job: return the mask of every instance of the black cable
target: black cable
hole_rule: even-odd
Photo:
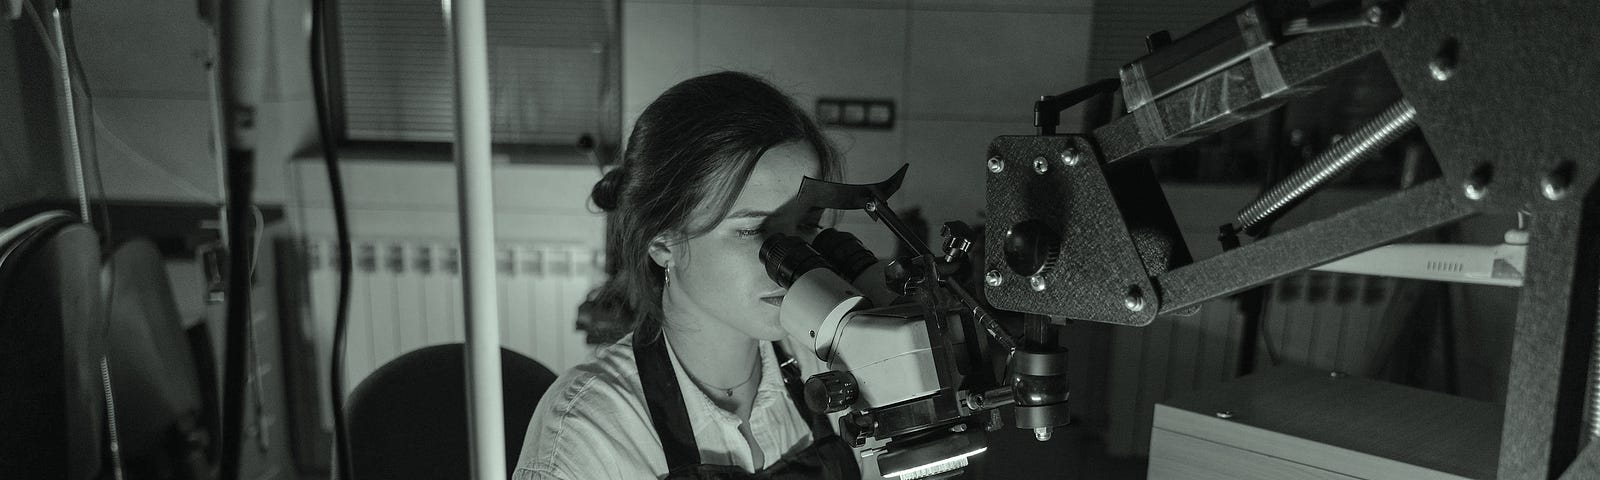
[[[337,137],[333,127],[327,89],[328,85],[325,24],[326,2],[322,0],[312,0],[310,53],[311,53],[314,94],[319,126],[320,141],[326,166],[336,230],[338,267],[340,275],[330,367],[330,383],[336,452],[335,456],[337,479],[352,480],[349,434],[344,414],[343,383],[343,371],[348,318],[348,309],[353,266],[344,199],[337,152],[334,143]]]

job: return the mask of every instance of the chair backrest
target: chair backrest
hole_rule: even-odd
[[[470,479],[465,388],[464,344],[447,344],[428,347],[410,352],[382,366],[359,384],[346,403],[354,480],[398,478]],[[529,357],[501,348],[508,472],[514,468],[528,424],[538,401],[556,378],[556,374]]]
[[[95,478],[100,474],[105,397],[100,374],[100,360],[105,352],[105,324],[100,292],[100,245],[93,229],[74,220],[57,219],[44,222],[26,223],[0,232],[5,241],[0,246],[0,475],[9,478],[59,478],[73,480]]]
[[[110,323],[110,367],[116,407],[120,450],[124,467],[130,475],[156,477],[154,473],[173,469],[186,470],[192,454],[203,454],[205,446],[190,443],[186,440],[210,424],[203,415],[201,383],[194,357],[160,252],[152,241],[140,238],[128,241],[116,247],[104,265],[104,275],[108,278],[107,311]],[[215,432],[204,431],[208,438],[214,438]]]

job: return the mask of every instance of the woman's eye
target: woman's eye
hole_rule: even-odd
[[[759,236],[763,234],[765,230],[761,228],[756,228],[752,229],[740,229],[735,232],[742,237],[755,237]]]

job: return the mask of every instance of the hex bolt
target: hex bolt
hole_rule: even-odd
[[[1124,305],[1127,310],[1134,312],[1142,311],[1146,306],[1146,301],[1139,286],[1130,286],[1124,298]]]
[[[1047,289],[1048,285],[1042,276],[1034,275],[1028,278],[1030,287],[1035,291],[1041,292]]]
[[[985,399],[981,393],[979,394],[975,394],[966,398],[963,403],[966,408],[974,411],[978,410],[983,406]]]
[[[878,203],[875,201],[868,201],[865,205],[865,210],[868,212],[875,212],[878,207]]]
[[[1440,48],[1428,65],[1431,74],[1434,79],[1440,81],[1445,81],[1451,78],[1454,74],[1456,70],[1458,57],[1459,43],[1455,38],[1446,38],[1441,44]]]
[[[1075,146],[1069,146],[1059,154],[1060,158],[1064,164],[1070,167],[1076,166],[1082,161],[1082,152]]]
[[[1048,171],[1049,167],[1048,162],[1043,156],[1038,156],[1033,161],[1033,165],[1034,171],[1038,174],[1044,174]]]
[[[1227,410],[1223,410],[1215,413],[1215,417],[1223,419],[1230,419],[1234,417],[1234,412]]]
[[[1492,179],[1492,167],[1487,165],[1483,165],[1476,168],[1466,179],[1463,184],[1464,195],[1469,199],[1474,200],[1480,200],[1487,195]]]
[[[1369,23],[1376,26],[1389,27],[1397,26],[1402,18],[1402,13],[1400,7],[1393,3],[1387,2],[1383,2],[1369,6],[1365,12],[1366,19]]]
[[[968,428],[966,424],[962,423],[954,424],[950,429],[950,431],[956,433],[960,433],[965,432]]]
[[[1004,163],[1001,158],[997,157],[990,157],[987,161],[987,168],[989,172],[997,174],[1002,172],[1004,169]]]
[[[1038,427],[1033,429],[1034,435],[1036,440],[1041,442],[1050,440],[1053,432],[1051,427]]]
[[[1545,198],[1552,201],[1557,201],[1563,199],[1568,195],[1574,166],[1571,162],[1565,162],[1554,169],[1541,179],[1541,189]]]
[[[991,287],[997,287],[1002,285],[1004,281],[1002,274],[997,270],[990,270],[984,274],[985,284]]]

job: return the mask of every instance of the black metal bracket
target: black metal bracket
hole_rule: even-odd
[[[1060,122],[1060,116],[1061,112],[1096,96],[1113,92],[1121,85],[1117,79],[1104,79],[1058,95],[1044,96],[1034,103],[1034,123],[1038,135],[1055,135]]]
[[[1587,387],[1600,373],[1591,371],[1600,298],[1600,199],[1593,187],[1600,172],[1600,95],[1584,79],[1600,78],[1593,52],[1600,51],[1600,3],[1575,0],[1521,2],[1414,0],[1384,6],[1372,28],[1300,29],[1286,36],[1272,30],[1279,16],[1238,32],[1277,35],[1234,42],[1229,21],[1245,26],[1250,5],[1199,31],[1213,40],[1178,39],[1137,63],[1145,72],[1124,78],[1123,93],[1131,112],[1085,136],[999,138],[997,144],[1019,145],[1057,138],[1084,139],[1097,168],[1074,170],[1074,176],[1095,176],[1053,186],[1037,180],[988,183],[990,228],[986,269],[1006,272],[1004,228],[1033,217],[1061,235],[1055,267],[1062,271],[1048,289],[1065,288],[1072,296],[1027,302],[1028,286],[1019,275],[991,283],[988,297],[1003,309],[1141,326],[1157,312],[1167,313],[1479,213],[1530,212],[1527,272],[1520,294],[1501,434],[1498,478],[1600,477],[1600,447],[1578,448],[1591,440],[1584,423],[1600,424],[1584,412],[1597,401]],[[1120,164],[1205,137],[1272,110],[1292,98],[1315,92],[1328,73],[1379,54],[1408,102],[1416,108],[1415,123],[1437,158],[1443,177],[1347,211],[1166,272],[1154,268],[1168,261],[1150,256],[1130,227],[1107,219],[1118,217],[1116,202],[1095,193],[1099,182],[1118,192],[1129,188],[1110,178]],[[1143,274],[1151,280],[1141,306],[1155,310],[1130,316],[1136,301],[1120,284]],[[989,170],[1033,174],[1027,159],[1007,155]],[[1206,55],[1178,55],[1180,45]],[[1058,167],[1045,156],[1045,171]]]

